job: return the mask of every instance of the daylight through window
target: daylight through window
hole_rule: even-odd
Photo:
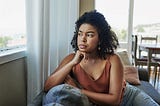
[[[128,36],[127,32],[128,26],[128,18],[129,4],[129,0],[96,0],[95,2],[95,6],[96,10],[104,14],[105,17],[108,22],[114,31],[117,35],[120,42],[127,42]]]
[[[133,34],[134,34],[138,35],[138,39],[140,39],[141,35],[144,36],[158,36],[158,43],[160,43],[160,16],[159,12],[160,8],[159,3],[160,5],[160,0],[134,0],[135,2],[134,8],[133,23]],[[143,9],[142,7],[143,5]]]
[[[25,8],[25,0],[0,0],[0,32],[0,51],[7,50],[19,47],[27,45],[26,44],[26,25]]]

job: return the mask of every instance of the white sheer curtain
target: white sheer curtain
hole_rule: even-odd
[[[27,98],[30,103],[37,94],[43,89],[43,86],[44,80],[47,76],[46,74],[48,73],[49,69],[49,60],[48,62],[49,56],[49,0],[26,0],[27,25],[27,70],[27,77],[28,85],[27,90],[28,98]]]
[[[28,83],[27,84],[27,99],[29,105],[35,97],[43,90],[44,82],[46,79],[59,63],[65,55],[72,51],[70,44],[71,39],[73,35],[74,28],[74,24],[78,16],[79,6],[79,0],[65,0],[67,1],[61,0],[26,0],[27,26],[27,79]]]

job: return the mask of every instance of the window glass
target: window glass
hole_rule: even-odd
[[[13,48],[19,46],[24,46],[26,43],[26,30],[25,8],[25,0],[0,0],[0,49],[1,51],[5,49],[6,48]]]
[[[160,16],[159,12],[160,8],[159,3],[160,5],[160,0],[135,0],[134,3],[135,4],[134,7],[133,24],[133,34],[135,34],[145,36],[154,36],[159,35],[158,38],[158,43],[160,43]],[[140,36],[137,37],[140,39]]]
[[[116,33],[120,42],[127,42],[128,36],[127,36],[128,20],[129,3],[129,0],[95,0],[95,6],[96,10],[104,14],[105,17],[108,22],[112,28]]]

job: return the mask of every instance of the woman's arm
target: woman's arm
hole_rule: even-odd
[[[116,105],[120,104],[122,94],[123,84],[124,84],[123,81],[124,81],[123,74],[123,67],[122,63],[120,59],[117,55],[114,55],[110,57],[111,66],[110,71],[110,81],[109,90],[109,94],[99,93],[92,92],[87,90],[82,89],[82,93],[83,93],[87,96],[88,96],[90,100],[92,100],[96,103],[103,105]]]
[[[59,84],[63,83],[63,82],[66,77],[70,72],[72,68],[74,65],[71,61],[73,59],[74,55],[75,54],[71,54],[69,55],[63,59],[61,63],[60,64],[52,74],[53,75],[49,76],[45,83],[44,90],[47,91],[53,87]]]
[[[44,90],[47,91],[53,87],[64,82],[65,79],[69,74],[73,67],[81,61],[83,57],[81,52],[79,51],[77,51],[76,54],[71,54],[64,58],[62,62],[60,64],[56,69],[52,75],[48,77],[48,78],[45,83]],[[66,79],[66,83],[67,82],[72,84],[74,82],[71,80]]]

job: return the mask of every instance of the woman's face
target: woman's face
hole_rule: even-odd
[[[89,24],[85,24],[87,23],[83,24],[82,24],[79,29],[78,33],[77,42],[79,50],[83,52],[90,53],[95,52],[97,51],[97,47],[99,42],[99,39],[97,29],[93,26]]]

